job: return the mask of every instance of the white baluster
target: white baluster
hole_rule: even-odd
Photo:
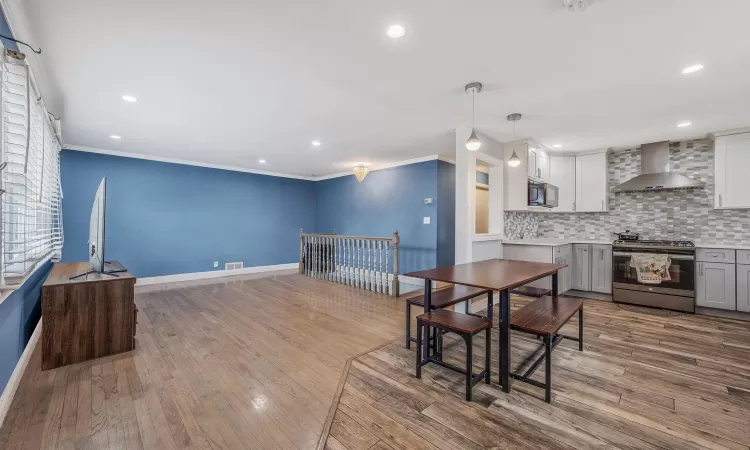
[[[385,241],[385,269],[386,289],[386,293],[390,295],[390,288],[391,284],[389,278],[388,266],[389,258],[389,254],[390,242]]]

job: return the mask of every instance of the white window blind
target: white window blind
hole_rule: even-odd
[[[60,145],[54,128],[39,94],[33,86],[28,66],[25,61],[14,58],[5,53],[0,68],[2,79],[0,93],[2,128],[0,135],[2,151],[0,178],[3,192],[0,196],[0,205],[2,217],[0,236],[2,246],[0,268],[2,272],[2,282],[7,285],[18,284],[40,262],[50,257],[61,258],[63,239],[59,159]]]

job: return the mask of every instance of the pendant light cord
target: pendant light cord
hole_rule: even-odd
[[[475,97],[476,89],[474,88],[472,88],[472,130],[475,126]]]

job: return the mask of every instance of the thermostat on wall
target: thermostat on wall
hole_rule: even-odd
[[[433,204],[433,198],[425,198],[424,200],[424,204],[429,205]]]

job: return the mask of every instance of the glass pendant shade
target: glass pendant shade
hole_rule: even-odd
[[[356,166],[353,170],[355,176],[357,180],[361,183],[365,178],[369,172],[369,171],[368,167],[364,166]]]
[[[521,161],[520,159],[514,150],[511,157],[508,161],[508,165],[511,167],[516,167],[520,165]]]
[[[481,142],[477,136],[475,131],[473,128],[470,136],[466,142],[466,148],[471,151],[477,151],[481,146]]]

